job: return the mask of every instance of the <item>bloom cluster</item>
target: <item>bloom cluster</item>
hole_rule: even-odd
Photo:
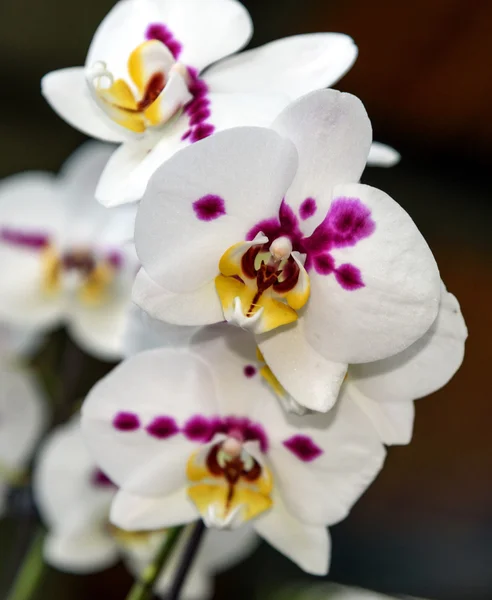
[[[126,359],[93,387],[78,414],[49,434],[34,467],[34,496],[49,532],[45,542],[45,559],[59,568],[82,573],[103,568],[123,557],[138,576],[177,526],[187,526],[155,585],[161,594],[167,590],[196,521],[208,529],[185,587],[185,597],[203,598],[210,593],[210,574],[251,554],[260,536],[311,575],[328,572],[331,550],[328,528],[345,517],[382,468],[387,445],[410,443],[415,401],[445,385],[461,365],[467,332],[456,298],[446,290],[431,250],[410,216],[386,193],[359,182],[367,165],[392,166],[400,157],[391,147],[373,143],[371,123],[360,99],[331,89],[356,60],[357,48],[348,35],[325,33],[298,35],[230,56],[247,44],[252,34],[251,18],[238,0],[119,0],[97,29],[83,66],[51,72],[42,79],[42,92],[55,111],[72,126],[106,143],[89,141],[68,160],[57,177],[44,173],[23,173],[0,183],[0,320],[38,339],[62,324],[81,349],[103,360]],[[18,372],[0,398],[0,476],[26,463],[44,424],[40,398]]]

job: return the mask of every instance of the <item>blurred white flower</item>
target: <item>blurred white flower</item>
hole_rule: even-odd
[[[264,46],[221,60],[246,45],[252,34],[252,23],[246,9],[235,0],[120,0],[102,22],[92,40],[84,67],[67,68],[50,73],[42,79],[42,92],[51,105],[67,122],[89,135],[107,141],[121,143],[106,167],[96,193],[97,198],[107,206],[140,199],[151,175],[162,163],[179,149],[221,130],[240,125],[268,125],[289,102],[311,91],[333,85],[346,73],[356,59],[357,49],[351,38],[343,34],[323,33],[299,35],[275,41]],[[396,152],[379,147],[370,158],[373,164],[393,164],[400,158]]]
[[[75,341],[85,350],[103,359],[116,359],[122,355],[123,337],[131,301],[131,288],[138,265],[132,243],[135,212],[132,206],[111,210],[102,207],[94,198],[95,186],[109,153],[109,146],[91,142],[81,147],[67,162],[58,176],[40,172],[26,172],[4,179],[0,184],[0,263],[2,267],[0,278],[0,318],[12,325],[39,332],[46,332],[62,323],[66,324]]]
[[[404,350],[427,331],[437,316],[440,293],[439,271],[429,247],[408,214],[383,191],[357,183],[364,168],[371,143],[371,125],[362,103],[356,97],[331,90],[318,90],[290,105],[278,118],[272,128],[237,128],[218,134],[175,155],[153,177],[136,215],[135,244],[142,266],[134,286],[133,300],[153,317],[175,324],[202,325],[226,321],[252,331],[268,364],[284,388],[301,406],[324,412],[334,405],[349,364],[379,360]]]
[[[109,523],[109,509],[117,488],[95,464],[88,452],[80,431],[79,418],[75,417],[71,422],[56,429],[45,442],[38,457],[34,474],[34,494],[39,510],[48,530],[44,548],[45,559],[50,565],[65,571],[77,573],[89,573],[104,569],[123,558],[137,576],[152,561],[167,536],[166,530],[127,532]],[[211,532],[207,534],[185,585],[184,598],[204,600],[212,594],[212,574],[240,561],[253,551],[257,543],[257,536],[250,530],[235,533]],[[156,586],[158,592],[164,594],[168,588],[176,563],[186,542],[186,534],[180,540]]]
[[[9,487],[20,484],[24,473],[24,469],[31,458],[32,453],[46,425],[48,416],[44,398],[33,374],[16,363],[16,352],[20,339],[24,349],[26,337],[10,331],[4,326],[0,327],[0,378],[1,382],[0,391],[0,516],[4,511]]]
[[[363,411],[348,397],[327,415],[298,417],[284,414],[274,396],[275,379],[269,376],[257,354],[253,338],[240,329],[220,325],[204,329],[195,337],[190,350],[156,349],[131,357],[95,386],[82,407],[82,426],[89,448],[104,470],[121,488],[112,504],[111,519],[117,526],[132,530],[158,529],[202,518],[210,527],[233,528],[249,523],[262,537],[308,572],[318,574],[327,573],[330,551],[329,535],[325,527],[342,519],[379,471],[385,455],[384,447]]]

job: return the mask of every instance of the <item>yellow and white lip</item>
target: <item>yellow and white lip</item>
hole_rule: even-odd
[[[258,252],[254,264],[257,275],[247,272],[244,265],[244,257],[253,249],[266,244],[269,240],[260,234],[253,242],[241,242],[229,248],[219,260],[219,274],[214,281],[222,307],[225,319],[230,323],[252,331],[257,335],[296,321],[298,317],[297,312],[307,303],[310,293],[310,279],[302,264],[292,251],[292,245],[285,237],[274,241],[267,252]],[[281,290],[280,286],[286,265],[289,260],[294,262],[298,270],[297,283],[288,289]],[[271,276],[275,283],[263,290],[259,289],[262,265],[272,265],[273,270],[277,269],[277,275]]]
[[[227,453],[223,448],[227,442],[217,444],[208,449],[205,456],[202,451],[194,453],[187,462],[188,495],[195,505],[207,526],[221,528],[235,528],[267,511],[272,505],[273,477],[268,469],[242,450],[235,456]]]
[[[128,130],[137,133],[143,133],[149,128],[163,125],[191,100],[192,96],[188,89],[188,73],[185,66],[176,62],[168,48],[158,40],[148,40],[137,46],[129,56],[127,67],[130,83],[121,78],[115,79],[104,62],[96,63],[88,73],[88,83],[95,101],[111,120]]]
[[[100,260],[96,262],[93,268],[86,272],[81,273],[76,270],[68,271],[64,268],[62,255],[52,246],[48,246],[41,255],[41,267],[42,273],[41,282],[42,292],[46,295],[52,297],[56,296],[63,292],[75,292],[82,304],[95,307],[106,303],[110,297],[110,291],[116,275],[116,268],[108,260]]]

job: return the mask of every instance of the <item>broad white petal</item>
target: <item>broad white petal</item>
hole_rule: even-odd
[[[60,570],[77,574],[87,574],[103,570],[118,562],[119,556],[119,550],[113,539],[103,531],[89,531],[84,535],[72,537],[50,532],[46,538],[43,550],[44,557],[47,563]]]
[[[254,524],[255,529],[260,536],[264,538],[267,542],[294,562],[302,569],[308,573],[315,575],[324,575],[328,572],[331,554],[331,547],[329,533],[325,527],[305,524],[293,517],[281,503],[277,501],[274,509],[257,519]]]
[[[123,142],[127,137],[123,129],[112,123],[98,106],[92,97],[87,82],[83,66],[62,69],[49,73],[43,77],[41,84],[42,94],[58,115],[73,127],[92,137],[109,142]]]
[[[339,401],[348,396],[360,407],[369,418],[379,435],[382,442],[387,445],[405,445],[410,443],[412,437],[415,411],[413,401],[397,402],[376,399],[366,396],[357,388],[357,384],[351,380],[349,376],[341,392]]]
[[[142,353],[125,361],[97,384],[89,394],[82,408],[82,424],[88,446],[103,470],[111,479],[126,491],[144,495],[163,496],[181,488],[186,482],[186,462],[198,445],[181,432],[189,419],[197,415],[209,417],[217,413],[216,394],[209,368],[197,357],[167,349],[159,349]]]
[[[390,146],[377,142],[373,142],[371,146],[367,162],[367,166],[391,167],[399,163],[401,159],[401,156],[399,152]]]
[[[252,33],[252,24],[249,15],[244,7],[235,0],[189,0],[182,2],[175,0],[124,0],[117,3],[100,25],[93,39],[85,65],[90,66],[99,61],[105,61],[111,70],[120,78],[125,71],[127,57],[132,50],[147,39],[159,39],[166,43],[177,59],[200,70],[206,66],[238,50],[247,43]],[[166,42],[166,37],[171,38],[171,43]]]
[[[440,296],[440,276],[434,257],[426,242],[410,217],[398,204],[382,191],[365,185],[353,184],[336,186],[334,193],[334,214],[329,213],[326,220],[348,218],[355,222],[362,214],[364,223],[353,234],[353,238],[335,243],[333,248],[328,250],[328,256],[334,262],[329,272],[320,275],[314,267],[310,272],[311,280],[311,295],[305,314],[306,335],[309,343],[322,355],[332,360],[350,363],[370,362],[393,355],[403,350],[424,335],[436,318]],[[359,229],[367,229],[362,236]]]
[[[207,72],[205,77],[212,91],[225,92],[250,92],[260,90],[265,92],[284,93],[292,100],[312,91],[334,85],[351,67],[357,56],[357,48],[352,39],[344,34],[332,33],[316,33],[287,37],[241,53],[212,66]]]
[[[129,531],[148,530],[153,530],[176,526],[195,521],[199,516],[195,506],[188,497],[186,488],[184,487],[167,496],[143,496],[120,490],[116,495],[111,508],[110,519],[116,526]]]
[[[297,148],[299,159],[299,164],[296,176],[286,196],[288,205],[302,216],[301,205],[308,198],[314,199],[316,209],[310,218],[302,223],[302,231],[308,236],[324,217],[331,202],[334,186],[339,184],[357,182],[365,168],[372,139],[371,125],[365,109],[360,100],[353,95],[331,90],[319,90],[301,98],[287,107],[275,120],[272,127],[282,135],[292,140]]]
[[[257,341],[266,362],[278,380],[294,400],[310,410],[325,412],[333,406],[337,399],[339,391],[347,371],[348,364],[328,360],[318,353],[308,342],[305,335],[304,319],[301,317],[293,324],[257,337]]]
[[[135,241],[138,254],[144,268],[154,281],[172,292],[191,292],[214,279],[218,271],[218,263],[222,255],[230,246],[244,239],[248,231],[266,214],[277,208],[295,173],[297,158],[294,146],[273,131],[267,129],[245,127],[222,132],[181,151],[163,165],[154,175],[141,202],[136,219]]]
[[[144,310],[153,318],[175,325],[192,326],[198,326],[216,323],[223,320],[223,314],[221,305],[217,295],[215,285],[213,281],[193,292],[176,294],[169,292],[153,281],[142,268],[138,272],[133,289],[133,301]]]
[[[457,299],[442,285],[440,306],[438,315],[432,326],[422,337],[403,352],[380,361],[350,366],[349,372],[352,383],[366,396],[376,401],[405,401],[414,400],[429,395],[447,384],[459,368],[463,360],[465,343],[468,333]]]
[[[141,199],[145,192],[149,180],[158,168],[179,150],[185,148],[199,140],[201,135],[205,137],[223,130],[239,126],[269,126],[275,117],[288,104],[288,99],[283,96],[258,93],[250,94],[211,93],[206,96],[207,105],[203,112],[194,111],[194,103],[188,105],[178,117],[159,131],[140,139],[129,141],[116,150],[107,165],[97,188],[96,196],[106,206],[112,206]],[[196,115],[203,117],[201,122]]]

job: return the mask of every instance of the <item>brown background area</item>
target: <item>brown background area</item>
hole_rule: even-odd
[[[372,118],[377,139],[396,145],[404,157],[400,166],[390,170],[369,170],[363,180],[387,191],[405,207],[421,227],[437,257],[447,288],[459,297],[470,331],[465,364],[452,383],[432,397],[418,402],[414,441],[407,447],[390,449],[385,469],[345,522],[333,528],[334,549],[331,578],[393,593],[399,592],[446,600],[489,600],[492,596],[492,465],[490,372],[492,319],[491,215],[489,173],[492,127],[489,111],[492,83],[491,2],[486,0],[416,0],[405,2],[386,0],[245,0],[257,26],[253,45],[290,34],[311,31],[342,31],[353,36],[360,49],[359,61],[338,87],[361,96]],[[82,3],[53,0],[2,0],[0,11],[0,61],[2,88],[0,99],[0,176],[24,169],[55,169],[84,138],[54,115],[39,94],[39,78],[51,69],[82,64],[94,29],[113,3],[108,0],[86,0]],[[219,578],[217,598],[257,598],[264,586],[276,587],[290,578],[300,578],[302,573],[266,546],[246,564]],[[101,575],[83,578],[49,572],[38,598],[122,598],[130,580],[121,568]],[[4,540],[17,523],[8,522],[0,534]]]

